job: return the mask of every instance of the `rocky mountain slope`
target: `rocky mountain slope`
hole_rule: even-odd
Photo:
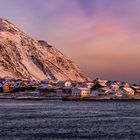
[[[56,80],[65,80],[82,81],[86,81],[90,80],[75,64],[54,47],[50,45],[46,44],[48,43],[44,41],[38,41],[34,39],[27,35],[10,22],[6,20],[1,18],[0,21],[0,77],[4,77],[5,76],[24,79],[31,79],[40,80],[50,78]]]

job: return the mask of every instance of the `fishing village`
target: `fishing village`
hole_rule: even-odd
[[[130,84],[126,82],[111,81],[101,80],[97,78],[91,82],[82,82],[82,83],[65,80],[57,80],[59,81],[49,79],[40,81],[40,82],[33,80],[23,80],[11,78],[5,77],[7,78],[0,78],[0,99],[5,99],[30,100],[28,99],[35,100],[85,100],[98,100],[119,99],[140,99],[140,85]]]

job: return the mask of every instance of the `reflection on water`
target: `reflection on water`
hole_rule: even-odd
[[[133,139],[137,140],[140,139],[140,101],[129,101],[131,102],[123,101],[106,101],[80,102],[46,101],[24,101],[4,100],[0,100],[0,139],[5,140],[32,140],[61,139],[87,139],[104,140],[119,139],[124,140]]]

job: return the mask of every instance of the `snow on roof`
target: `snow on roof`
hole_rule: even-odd
[[[140,86],[130,86],[134,89],[140,89]]]
[[[105,80],[96,80],[100,83],[107,83],[109,81]]]
[[[99,82],[100,85],[104,87],[108,86],[104,83]]]
[[[122,89],[128,92],[131,92],[133,89],[129,87],[125,88]]]
[[[87,90],[85,91],[89,90],[87,91],[91,90],[88,88],[76,87],[77,88],[72,88],[72,90],[73,90],[77,89],[82,91],[83,90]]]

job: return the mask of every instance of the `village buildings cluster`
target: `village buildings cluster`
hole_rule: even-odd
[[[60,96],[61,97],[65,96],[68,97],[74,97],[100,99],[130,99],[136,98],[134,99],[140,99],[140,85],[128,84],[130,83],[125,82],[111,81],[96,79],[94,81],[90,82],[81,82],[83,83],[64,80],[59,80],[55,81],[50,79],[40,81],[40,82],[33,80],[23,80],[5,77],[6,78],[0,78],[0,91],[1,95],[10,96],[18,96],[22,95],[27,96],[40,96],[47,97],[51,96],[56,97]]]

